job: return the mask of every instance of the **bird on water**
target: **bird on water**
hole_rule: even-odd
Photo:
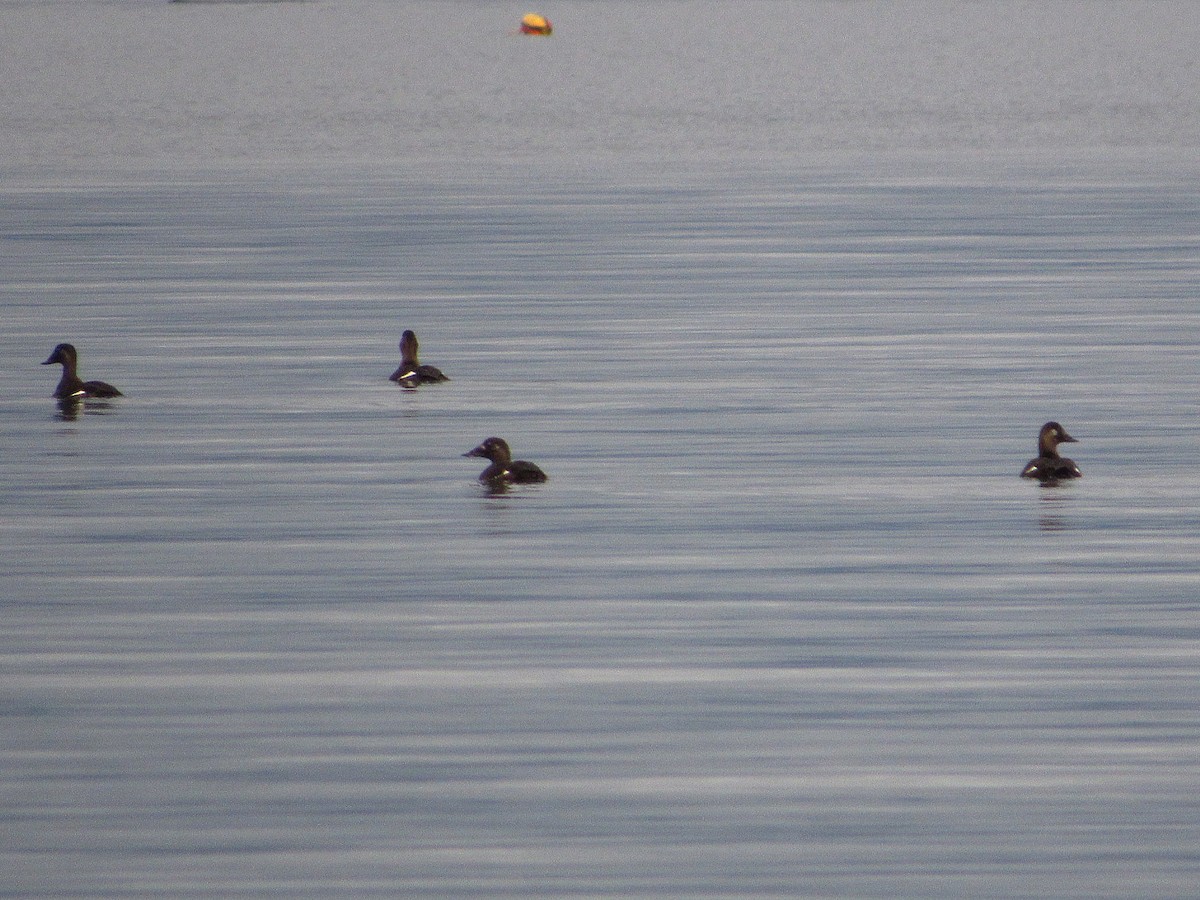
[[[1080,469],[1074,461],[1059,454],[1057,448],[1059,444],[1077,442],[1057,421],[1051,421],[1044,424],[1040,430],[1038,438],[1038,456],[1028,462],[1021,473],[1021,477],[1035,479],[1045,483],[1052,483],[1062,480],[1082,477]]]
[[[390,380],[394,381],[402,386],[411,388],[424,383],[436,383],[448,381],[448,377],[436,366],[420,364],[418,358],[419,343],[413,330],[404,330],[399,344],[402,360],[400,367],[390,376]]]
[[[52,396],[60,400],[69,400],[77,398],[110,398],[123,396],[122,392],[112,385],[99,380],[85,381],[78,376],[78,355],[75,347],[69,343],[59,343],[42,365],[60,364],[62,368],[62,376]]]
[[[490,487],[502,487],[512,484],[523,484],[542,483],[548,481],[548,476],[534,463],[523,460],[514,460],[507,442],[499,437],[489,437],[477,447],[463,454],[466,457],[477,457],[489,460],[491,464],[479,475],[479,481]]]

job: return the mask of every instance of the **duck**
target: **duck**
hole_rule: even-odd
[[[402,358],[401,366],[390,376],[390,380],[394,381],[405,387],[415,387],[420,384],[445,382],[450,379],[439,369],[430,365],[423,365],[418,362],[418,353],[419,343],[413,330],[404,330],[399,345]]]
[[[1077,442],[1057,421],[1049,421],[1041,427],[1038,438],[1038,456],[1027,463],[1021,473],[1021,477],[1035,479],[1045,483],[1052,483],[1061,480],[1081,477],[1082,473],[1074,461],[1059,455],[1057,448],[1059,443]]]
[[[96,380],[84,381],[77,374],[78,355],[75,347],[69,343],[59,343],[42,365],[60,364],[63,368],[62,376],[52,396],[57,399],[64,400],[83,398],[110,398],[124,396],[120,390],[108,383]]]
[[[466,457],[475,457],[488,459],[491,463],[479,476],[479,482],[492,487],[501,487],[511,484],[545,483],[549,478],[536,464],[523,460],[513,460],[509,445],[504,439],[497,437],[489,437],[475,448],[462,455]]]

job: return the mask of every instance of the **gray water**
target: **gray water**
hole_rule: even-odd
[[[1200,619],[1197,341],[1200,264],[1198,14],[1191,4],[562,3],[550,40],[513,37],[522,7],[487,4],[120,2],[0,5],[0,592],[0,897],[510,896],[1191,897],[1200,874]],[[490,495],[474,480],[484,463],[460,455],[494,433],[549,472],[549,483]],[[1048,489],[1017,478],[1047,418],[1067,426],[1084,479]],[[62,339],[79,346],[82,376],[114,382],[127,396],[61,411],[50,398],[59,369],[38,365]],[[387,381],[404,327],[452,381],[408,392]]]

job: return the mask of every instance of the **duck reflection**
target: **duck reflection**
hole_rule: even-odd
[[[62,421],[76,421],[81,414],[88,415],[107,415],[114,409],[114,404],[106,400],[87,398],[73,396],[60,399],[56,401],[56,418]]]
[[[67,397],[56,401],[57,414],[57,418],[63,421],[75,421],[79,416],[82,410],[83,404],[82,399],[75,397]]]
[[[511,493],[511,483],[501,480],[492,480],[481,482],[486,496],[491,497],[502,497]]]
[[[1041,489],[1038,493],[1039,501],[1039,527],[1041,531],[1052,532],[1066,531],[1070,526],[1065,515],[1070,497],[1070,492],[1057,482],[1050,481],[1042,484]]]

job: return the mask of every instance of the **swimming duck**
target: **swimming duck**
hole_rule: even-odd
[[[462,455],[469,457],[487,458],[492,463],[479,475],[479,481],[493,487],[515,484],[541,483],[548,480],[548,476],[535,464],[522,460],[513,460],[509,446],[505,440],[497,437],[489,437],[482,444]]]
[[[74,346],[68,343],[59,343],[43,365],[60,364],[63,368],[62,376],[52,396],[57,399],[64,400],[75,398],[108,398],[124,396],[117,388],[103,381],[84,381],[77,376],[77,352]]]
[[[418,362],[418,343],[415,333],[411,330],[404,330],[399,344],[402,360],[401,366],[390,376],[390,380],[394,381],[405,387],[415,387],[420,384],[443,382],[450,380],[437,368],[430,365],[423,365]]]
[[[1075,438],[1071,437],[1059,423],[1051,421],[1044,424],[1039,432],[1038,443],[1039,456],[1027,463],[1021,473],[1021,477],[1037,479],[1045,483],[1055,482],[1059,480],[1081,477],[1082,473],[1073,460],[1060,456],[1057,450],[1057,445],[1066,442],[1078,442]]]

